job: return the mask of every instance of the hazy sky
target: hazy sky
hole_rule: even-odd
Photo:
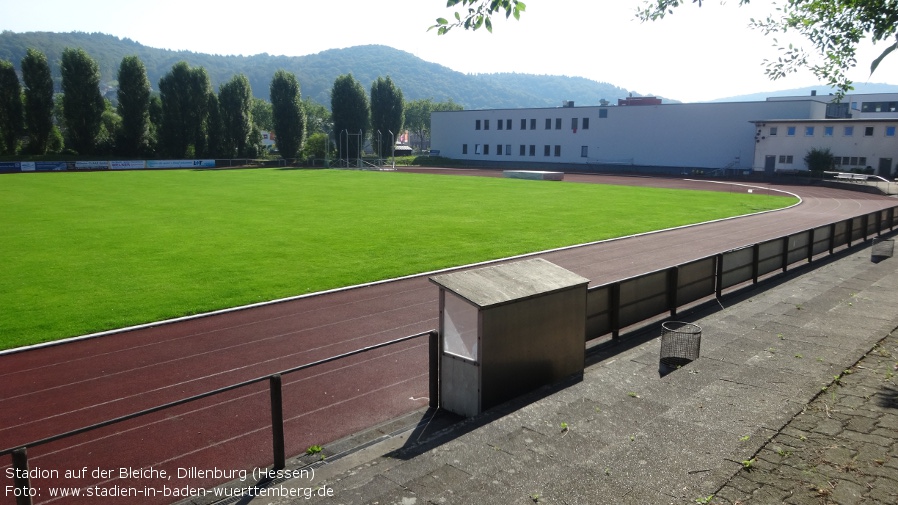
[[[645,0],[526,0],[527,8],[520,21],[496,20],[492,35],[483,30],[474,33],[457,29],[442,37],[426,30],[439,17],[453,17],[444,0],[271,0],[256,2],[241,2],[194,0],[0,0],[0,31],[103,32],[153,47],[218,54],[268,54],[297,56],[316,53],[327,49],[369,44],[388,45],[464,73],[511,72],[579,76],[606,82],[643,94],[654,94],[681,101],[702,101],[750,93],[817,85],[815,78],[808,73],[771,83],[764,74],[763,60],[779,56],[772,39],[746,27],[752,17],[761,18],[774,11],[775,0],[753,0],[749,6],[741,7],[733,0],[724,5],[711,0],[698,7],[690,3],[658,23],[639,23],[634,12]],[[850,74],[854,81],[898,84],[898,54],[887,59],[872,77],[866,69],[883,48],[870,45],[860,54],[858,69]]]

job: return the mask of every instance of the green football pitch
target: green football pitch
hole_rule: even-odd
[[[0,275],[0,348],[10,348],[115,328],[565,246],[788,206],[796,202],[793,198],[755,194],[679,190],[473,177],[456,177],[388,172],[265,169],[261,170],[122,172],[11,174],[0,176],[0,253],[4,262]]]

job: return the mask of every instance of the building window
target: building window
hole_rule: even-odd
[[[463,144],[462,149],[462,154],[468,154],[468,146],[467,144]]]
[[[787,136],[795,136],[796,132],[796,127],[792,126],[788,126],[790,127],[787,127]]]
[[[526,146],[524,145],[520,145],[519,155],[521,156],[525,156],[526,154]]]
[[[578,128],[578,118],[572,118],[571,121],[571,127],[573,131],[576,131]]]
[[[581,157],[585,158],[588,157],[588,146],[581,146]]]
[[[600,109],[599,112],[599,118],[607,118],[608,116],[608,110],[606,109]]]
[[[886,131],[885,135],[888,137],[894,137],[896,133],[896,127],[894,126],[886,126]]]
[[[827,137],[832,137],[834,132],[834,127],[830,126],[826,126],[824,130],[824,136]]]
[[[481,145],[479,144],[475,144],[475,153],[476,155],[480,155],[481,153]]]
[[[853,126],[847,126],[845,127],[844,128],[844,136],[853,136]]]
[[[546,118],[545,123],[545,128],[546,130],[550,130],[551,128],[551,118]]]
[[[586,130],[589,129],[589,119],[588,117],[584,117],[582,123],[582,129]]]
[[[481,128],[481,120],[476,120],[475,123],[475,130],[480,130]]]
[[[489,130],[490,128],[489,124],[489,120],[484,120],[484,130]]]
[[[530,121],[530,128],[531,130],[535,130],[536,128],[536,119],[534,118],[533,117]]]
[[[771,136],[776,136],[778,131],[777,127],[770,127],[769,134]]]
[[[502,120],[498,120],[500,121],[497,121],[497,129],[499,130],[503,130],[504,123]]]
[[[529,148],[529,156],[535,156],[535,145],[530,145]]]
[[[512,130],[512,121],[511,119],[507,119],[506,122],[506,130]]]
[[[556,130],[560,130],[561,128],[561,118],[556,118],[555,124],[555,128]]]
[[[509,144],[507,144],[505,154],[507,155],[511,155],[512,150],[511,149],[511,145]]]
[[[549,145],[544,145],[544,156],[548,157],[551,153],[551,146]]]
[[[811,126],[807,126],[806,128],[805,126],[805,136],[814,136],[814,133],[815,127]]]
[[[555,145],[554,148],[554,156],[556,157],[560,157],[561,155],[561,146],[559,145]]]
[[[488,144],[484,144],[483,149],[483,154],[485,155],[489,155],[489,146]]]
[[[858,160],[858,164],[861,166],[863,166],[867,165],[867,158],[865,157],[860,157]]]
[[[861,112],[868,113],[877,112],[875,113],[884,112],[894,112],[898,111],[898,102],[863,102],[861,108]]]
[[[522,118],[521,120],[520,127],[521,130],[526,130],[527,128],[527,123],[526,119]]]
[[[791,155],[780,155],[779,158],[779,163],[782,164],[793,164],[793,156]]]
[[[865,127],[865,131],[864,135],[867,137],[870,137],[874,135],[874,127],[870,126],[869,127]]]
[[[497,144],[497,155],[501,156],[503,153],[503,147],[500,143],[498,146]],[[501,125],[501,122],[500,123]]]

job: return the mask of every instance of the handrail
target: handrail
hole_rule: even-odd
[[[27,449],[35,447],[161,411],[268,380],[271,388],[271,396],[274,468],[282,470],[285,466],[283,419],[280,390],[282,376],[370,351],[426,336],[430,336],[430,346],[434,346],[437,330],[434,329],[372,345],[287,369],[276,373],[254,378],[210,391],[177,400],[62,433],[47,437],[0,451],[0,456],[13,455],[13,467],[22,470],[28,470]],[[30,478],[16,478],[14,484],[15,488],[30,489]],[[18,495],[17,502],[31,504],[30,498],[27,493]],[[431,372],[431,384],[436,375]],[[432,354],[436,349],[431,349]]]

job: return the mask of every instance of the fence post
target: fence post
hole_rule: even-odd
[[[716,254],[716,297],[720,299],[722,295],[723,271],[723,254]]]
[[[782,240],[782,249],[783,247],[782,256],[782,272],[786,273],[788,266],[789,244],[789,236],[785,236]]]
[[[853,218],[851,218],[846,220],[846,248],[850,248],[852,240],[853,232]]]
[[[808,263],[811,263],[813,258],[813,254],[815,239],[815,229],[811,228],[809,231],[808,242],[807,255],[807,259]]]
[[[829,254],[831,255],[834,253],[835,243],[836,223],[830,223],[829,250]]]
[[[612,285],[610,291],[610,324],[612,332],[612,337],[613,341],[619,341],[620,319],[620,283],[617,282]]]
[[[275,374],[270,377],[269,383],[270,387],[271,408],[272,430],[273,452],[273,468],[277,470],[285,468],[285,449],[282,394],[282,378],[280,374]]]
[[[440,407],[439,390],[439,377],[440,373],[439,369],[440,355],[440,335],[438,331],[431,331],[429,334],[429,403],[430,407],[435,409]]]
[[[15,471],[13,478],[13,484],[16,490],[16,505],[32,505],[30,479],[28,475],[28,466],[27,451],[25,447],[13,450],[12,455],[12,460]]]
[[[753,248],[752,269],[752,274],[753,284],[758,284],[759,274],[760,248],[760,243],[756,243],[751,247]]]
[[[677,265],[668,270],[667,286],[668,294],[668,301],[670,312],[670,317],[676,317],[678,304],[678,291],[679,269]]]

